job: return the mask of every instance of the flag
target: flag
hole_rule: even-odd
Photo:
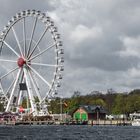
[[[21,105],[19,108],[19,112],[22,113],[24,112],[24,109]]]
[[[68,104],[65,102],[63,103],[65,107],[68,107]]]

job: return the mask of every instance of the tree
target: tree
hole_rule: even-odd
[[[114,106],[115,101],[117,94],[118,93],[112,93],[114,94],[110,93],[108,93],[103,96],[105,97],[103,97],[106,104],[106,108],[107,108],[109,114],[111,114]]]
[[[137,94],[131,94],[127,97],[126,106],[126,112],[131,113],[136,112],[140,110],[140,96]]]
[[[3,112],[4,111],[4,107],[3,103],[0,103],[0,112]]]
[[[116,97],[113,110],[111,111],[115,114],[125,114],[126,112],[126,104],[125,100],[124,95],[120,94],[119,93]]]
[[[74,95],[73,93],[72,98],[75,97],[73,98],[78,97],[81,95],[81,92],[79,91],[74,91]]]

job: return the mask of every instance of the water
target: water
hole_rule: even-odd
[[[70,126],[72,125],[66,126],[68,125],[62,126],[49,125],[43,126],[27,126],[23,125],[25,126],[0,126],[0,140],[140,140],[140,127],[124,126],[88,126],[84,125]]]

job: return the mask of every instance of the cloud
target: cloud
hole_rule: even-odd
[[[128,56],[134,56],[139,57],[140,47],[139,48],[140,42],[140,36],[136,36],[138,37],[124,37],[121,39],[123,43],[124,47],[124,49],[121,53],[120,51],[120,55],[123,57]]]
[[[71,96],[74,90],[80,90],[84,94],[89,92],[93,90],[100,90],[105,91],[109,88],[113,88],[118,91],[127,91],[131,90],[135,88],[139,88],[139,77],[138,73],[140,69],[139,65],[140,59],[139,55],[140,47],[140,27],[139,29],[140,21],[140,1],[124,0],[119,0],[115,1],[111,0],[93,0],[95,1],[88,0],[84,1],[78,0],[46,0],[42,1],[34,0],[26,1],[28,0],[4,0],[6,1],[0,0],[2,4],[0,6],[0,18],[1,22],[0,25],[0,30],[6,23],[7,25],[7,20],[17,12],[24,9],[37,9],[47,13],[51,17],[58,29],[62,37],[64,43],[65,55],[65,69],[63,83],[62,87],[60,91],[64,96]]]
[[[91,39],[95,40],[93,39],[99,38],[102,34],[102,29],[100,27],[96,27],[88,28],[86,26],[82,25],[78,25],[75,30],[71,32],[70,38],[72,42],[77,43],[81,43],[87,40]]]

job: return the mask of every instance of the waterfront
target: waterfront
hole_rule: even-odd
[[[139,140],[140,132],[140,127],[124,126],[100,126],[74,125],[69,126],[65,125],[43,125],[45,126],[39,125],[29,125],[25,126],[21,125],[22,126],[0,126],[0,140]]]

